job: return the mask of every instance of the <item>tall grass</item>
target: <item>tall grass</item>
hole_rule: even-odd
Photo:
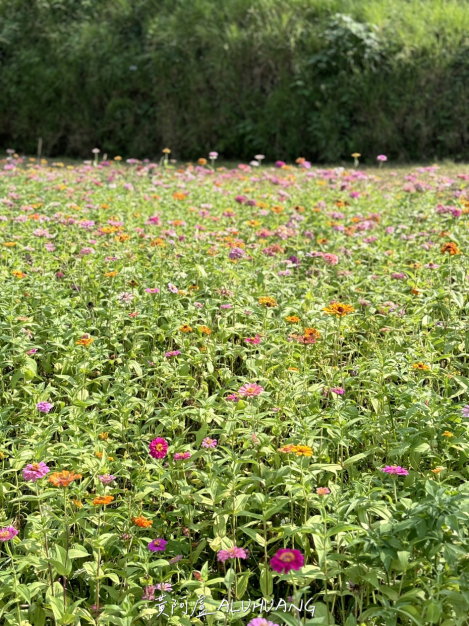
[[[304,156],[319,161],[335,161],[358,149],[368,159],[383,151],[398,159],[468,158],[469,150],[469,15],[466,2],[454,0],[368,0],[225,0],[221,4],[208,0],[87,0],[0,1],[0,144],[33,153],[38,136],[43,137],[46,153],[85,156],[96,145],[109,152],[137,156],[153,156],[168,144],[177,156],[192,158],[215,148],[226,157],[240,156],[248,158],[260,150],[270,158]]]

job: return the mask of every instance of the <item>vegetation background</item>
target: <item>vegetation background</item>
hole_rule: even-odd
[[[421,160],[447,157],[457,160],[469,158],[469,13],[467,0],[175,0],[0,0],[0,145],[34,154],[39,136],[43,138],[45,155],[88,156],[96,145],[106,152],[136,157],[153,156],[168,144],[176,157],[195,158],[214,148],[225,158],[250,158],[259,151],[271,159],[304,156],[317,162],[333,162],[357,150],[370,160],[383,151],[393,160]]]

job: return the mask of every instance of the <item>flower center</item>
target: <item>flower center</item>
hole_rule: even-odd
[[[289,563],[295,560],[295,555],[291,552],[286,552],[279,557],[281,561],[288,563]]]
[[[39,469],[39,463],[33,463],[32,465],[32,469],[35,471],[38,471]]]
[[[156,450],[161,451],[163,449],[163,445],[160,443],[156,445]]]
[[[0,531],[0,539],[8,539],[10,535],[9,531]]]

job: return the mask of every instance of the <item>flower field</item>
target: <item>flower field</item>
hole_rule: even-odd
[[[468,319],[469,169],[455,166],[396,169],[382,156],[379,167],[362,171],[356,154],[349,168],[315,169],[302,158],[291,164],[263,165],[262,159],[230,168],[218,167],[216,152],[194,164],[171,162],[168,150],[159,163],[117,158],[72,165],[22,158],[10,151],[0,164],[1,326],[0,624],[28,626],[95,624],[126,626],[175,624],[328,625],[467,625],[469,612]]]

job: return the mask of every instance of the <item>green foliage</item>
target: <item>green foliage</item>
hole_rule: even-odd
[[[468,278],[469,220],[468,169],[430,167],[407,170],[312,169],[304,166],[220,168],[171,164],[167,155],[158,163],[104,161],[72,166],[9,155],[0,162],[0,619],[2,625],[188,626],[205,621],[196,604],[205,596],[208,626],[241,626],[260,614],[279,625],[467,626],[469,609],[469,311]],[[272,557],[284,548],[300,551],[305,563],[287,574],[273,568]],[[296,606],[309,599],[315,608],[314,616],[283,611],[290,596]],[[156,585],[169,585],[166,615],[159,616]],[[45,462],[50,471],[33,483],[27,465]],[[157,459],[150,454],[150,443],[159,436],[169,445]],[[81,475],[62,488],[57,471]],[[167,542],[158,553],[148,548],[157,539]],[[358,31],[363,38],[374,48],[372,31]],[[219,558],[236,546],[238,558]],[[183,612],[185,597],[196,622]],[[249,601],[265,605],[255,611]],[[181,601],[169,615],[174,598]]]
[[[357,151],[372,159],[380,151],[399,159],[467,158],[469,141],[469,49],[467,37],[469,21],[466,3],[458,0],[370,0],[254,0],[104,0],[0,0],[0,143],[34,154],[38,137],[43,137],[45,153],[86,156],[95,145],[110,153],[139,157],[156,155],[166,144],[178,155],[193,159],[215,148],[225,157],[251,157],[259,151],[271,158],[294,158],[301,154],[315,161],[334,161]]]

